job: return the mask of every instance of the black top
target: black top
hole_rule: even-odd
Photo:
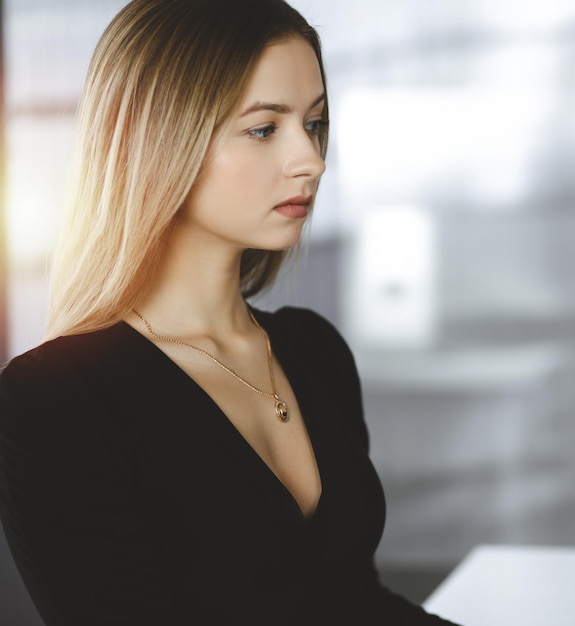
[[[385,502],[378,477],[367,456],[367,434],[363,417],[359,383],[353,359],[343,339],[329,323],[310,311],[286,307],[273,314],[255,311],[296,394],[314,449],[324,489],[314,518],[306,520],[293,497],[220,410],[213,400],[157,347],[124,322],[100,332],[57,338],[13,360],[0,377],[0,514],[12,553],[37,609],[48,626],[182,626],[347,624],[352,626],[446,624],[379,586],[371,560],[384,526]]]

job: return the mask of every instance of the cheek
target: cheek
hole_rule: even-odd
[[[221,157],[215,165],[217,172],[213,180],[213,185],[219,187],[223,193],[232,193],[236,192],[242,195],[264,190],[267,183],[271,184],[274,177],[275,161],[272,151],[261,149],[265,146],[255,146],[250,149],[238,151]]]
[[[258,187],[258,168],[254,168],[250,160],[239,156],[235,158],[228,154],[222,154],[212,161],[196,182],[187,202],[187,215],[193,219],[211,219],[215,213],[213,208],[225,206],[230,208],[246,201],[251,201],[250,193],[255,193]]]
[[[280,146],[267,144],[262,145],[251,143],[247,145],[227,145],[215,154],[198,181],[192,194],[196,215],[206,216],[205,212],[217,207],[226,206],[230,209],[237,207],[267,205],[275,200],[275,190],[282,171]]]
[[[241,185],[250,174],[250,166],[249,159],[245,155],[226,152],[225,154],[221,154],[213,161],[209,170],[206,174],[205,183],[212,193],[219,195],[228,193],[232,193],[234,189]]]

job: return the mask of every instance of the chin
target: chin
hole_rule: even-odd
[[[289,239],[289,241],[285,241],[276,245],[270,245],[266,247],[267,250],[272,251],[288,251],[292,249],[297,246],[300,242],[301,238],[300,236]]]
[[[303,222],[298,225],[292,225],[291,232],[284,232],[282,237],[278,238],[282,242],[278,241],[278,246],[273,248],[279,250],[289,250],[297,246],[301,241],[302,237],[302,233],[304,226],[305,222]]]
[[[252,240],[248,248],[270,251],[288,251],[295,247],[300,243],[302,236],[303,223],[298,224],[291,224],[288,228],[284,228],[280,230],[276,229],[272,232],[268,231],[266,235],[259,236],[257,241]]]

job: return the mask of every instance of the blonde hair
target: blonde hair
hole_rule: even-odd
[[[50,307],[46,338],[98,330],[122,320],[145,292],[158,265],[171,227],[201,168],[215,128],[225,120],[239,100],[255,64],[265,46],[284,37],[301,36],[314,48],[325,84],[319,37],[299,13],[281,0],[132,0],[112,21],[98,43],[91,62],[79,112],[78,146],[70,207],[64,221],[51,270]],[[283,251],[245,250],[241,265],[241,288],[246,298],[257,293],[272,281],[287,253]],[[327,131],[319,137],[323,157],[327,146]]]

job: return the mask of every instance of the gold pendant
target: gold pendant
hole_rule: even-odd
[[[276,400],[275,407],[276,415],[281,422],[287,422],[289,419],[288,411],[286,403],[280,400],[276,394],[275,399]]]

